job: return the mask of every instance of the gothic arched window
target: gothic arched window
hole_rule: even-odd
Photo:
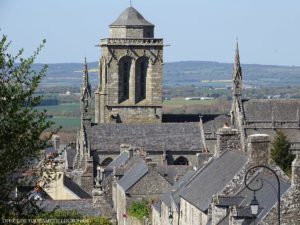
[[[105,167],[109,165],[113,160],[113,159],[109,157],[104,160],[103,161],[101,164],[101,166],[105,166]]]
[[[174,162],[174,165],[189,165],[189,162],[187,158],[182,156],[178,157]]]
[[[148,61],[148,58],[146,57],[140,57],[136,62],[136,74],[135,72],[136,80],[136,84],[135,88],[136,94],[136,100],[137,102],[142,100],[146,98],[147,80]]]
[[[119,102],[121,102],[127,100],[129,97],[129,83],[130,77],[131,63],[132,59],[130,57],[126,56],[122,58],[121,58],[119,62]]]

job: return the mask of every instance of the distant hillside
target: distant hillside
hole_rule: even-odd
[[[168,86],[172,87],[177,86],[193,85],[201,87],[202,86],[226,86],[230,85],[233,64],[225,63],[198,61],[185,61],[181,62],[165,63],[164,68],[164,86]],[[300,86],[300,67],[277,66],[267,65],[243,64],[242,66],[245,85],[260,86],[268,86],[272,87],[281,86]],[[61,63],[59,64],[49,64],[47,76],[43,83],[44,86],[79,86],[81,81],[83,64],[77,63]],[[96,69],[98,64],[97,62],[87,63],[90,70],[90,79],[93,86],[96,86],[98,79]],[[43,66],[40,64],[34,64],[34,69],[39,69]]]

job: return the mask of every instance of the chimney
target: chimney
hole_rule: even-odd
[[[52,138],[53,146],[55,151],[59,154],[61,153],[60,144],[60,136],[55,134],[52,136]]]
[[[254,164],[255,165],[268,165],[270,160],[270,145],[271,141],[270,140],[270,136],[266,134],[255,134],[248,136],[248,150],[250,158],[250,162]]]
[[[292,163],[292,185],[295,185],[300,186],[300,154],[298,151],[296,154],[296,157]]]
[[[131,148],[128,150],[129,154],[129,158],[132,158],[134,154],[134,152],[133,148]]]
[[[223,152],[227,150],[232,150],[232,149],[236,150],[240,149],[240,137],[239,133],[237,129],[234,129],[224,125],[224,127],[217,130],[217,143],[215,153],[216,157],[217,156]]]
[[[151,172],[157,171],[157,163],[153,162],[149,162],[147,163],[148,169],[148,173],[153,173]]]
[[[132,149],[132,146],[127,144],[120,144],[120,153],[124,153],[122,152],[127,151],[130,149]]]

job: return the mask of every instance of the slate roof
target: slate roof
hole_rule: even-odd
[[[206,118],[204,115],[202,119],[203,123],[203,128],[205,132],[215,132],[220,128],[222,128],[225,123],[226,123],[230,124],[230,120],[231,120],[229,115],[216,115],[216,117],[212,118]]]
[[[110,26],[154,26],[154,25],[146,20],[136,9],[132,7],[129,7],[124,11],[122,13]]]
[[[167,180],[167,181],[173,185],[177,181],[187,173],[187,172],[192,170],[192,168],[191,166],[179,165],[170,165],[164,166],[166,165],[162,165],[158,166],[158,173]]]
[[[129,152],[127,151],[125,151],[121,153],[105,168],[111,169],[109,168],[117,168],[125,164],[126,162],[129,158]]]
[[[213,195],[217,194],[223,190],[227,183],[233,179],[233,178],[239,171],[247,162],[247,155],[241,152],[231,150],[223,153],[220,157],[213,160],[206,166],[198,171],[195,175],[189,182],[186,187],[180,190],[180,196],[204,212],[207,210],[210,203]]]
[[[119,184],[122,189],[126,192],[136,183],[145,175],[147,174],[148,170],[148,168],[146,164],[143,160],[140,159],[140,160],[134,163],[132,167],[127,171],[121,179],[116,182],[118,184]]]
[[[75,194],[80,198],[83,199],[88,199],[92,197],[87,193],[78,185],[68,177],[66,176],[63,177],[63,182],[64,186],[74,193]]]
[[[101,212],[100,212],[99,208],[94,208],[93,205],[92,199],[82,199],[78,200],[46,200],[41,202],[41,207],[46,211],[51,211],[57,208],[57,209],[66,210],[75,210],[79,213],[84,215],[95,216],[100,216]]]
[[[297,109],[299,109],[300,111],[300,100],[294,99],[252,99],[250,100],[243,100],[243,107],[245,115],[245,120],[248,121],[270,121],[273,112],[274,120],[285,121],[295,121],[297,117]]]
[[[239,205],[244,199],[244,197],[242,196],[218,196],[218,201],[216,205],[221,206],[227,207],[228,206]]]
[[[171,202],[173,201],[178,205],[180,201],[180,197],[179,192],[180,188],[184,187],[191,178],[195,173],[196,172],[191,170],[186,173],[185,174],[182,178],[175,183],[172,188],[172,191],[166,193],[161,196],[160,199],[165,204],[169,207],[171,206]]]
[[[159,124],[100,124],[87,127],[87,136],[91,143],[91,148],[92,150],[112,152],[119,152],[120,146],[122,144],[127,144],[142,148],[146,151],[158,151],[162,152],[163,150],[174,151],[190,151],[201,152],[203,148],[203,143],[201,139],[201,135],[199,125],[199,123],[163,123]]]
[[[253,215],[252,215],[250,206],[248,205],[249,206],[236,207],[236,213],[237,211],[236,217],[241,218],[253,218]],[[259,208],[258,214],[262,212],[261,211],[264,209],[260,207]]]

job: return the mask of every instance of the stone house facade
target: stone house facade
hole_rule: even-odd
[[[116,198],[114,198],[114,208],[117,214],[117,219],[120,224],[125,220],[130,220],[127,214],[127,210],[132,202],[140,201],[144,199],[153,202],[158,199],[160,195],[166,192],[171,188],[171,184],[163,177],[156,171],[157,164],[153,163],[150,163],[147,165],[141,162],[139,162],[120,179],[121,180],[116,181],[116,184],[113,188],[113,194],[115,194]],[[130,225],[130,221],[126,221],[129,223]]]

